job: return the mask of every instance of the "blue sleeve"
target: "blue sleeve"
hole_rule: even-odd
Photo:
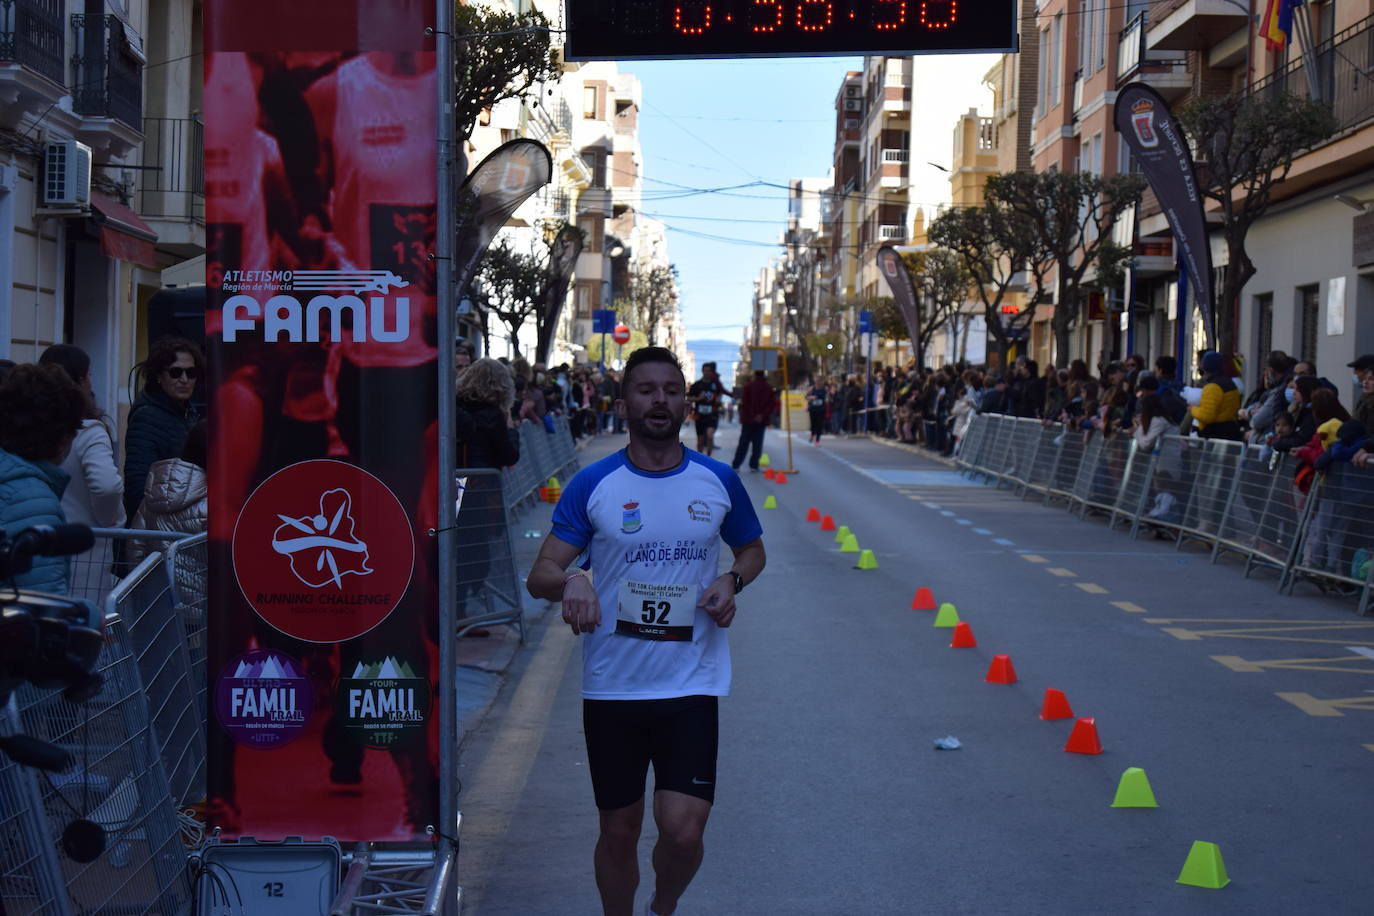
[[[738,475],[733,470],[721,475],[731,501],[731,507],[726,514],[720,529],[722,539],[733,548],[741,547],[761,537],[763,531],[751,501]]]
[[[583,551],[590,544],[594,533],[588,510],[589,499],[592,491],[599,480],[585,470],[575,475],[565,488],[554,509],[551,531],[559,539]]]

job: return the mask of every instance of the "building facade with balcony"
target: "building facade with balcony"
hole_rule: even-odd
[[[97,14],[77,0],[8,0],[0,5],[0,272],[0,357],[29,362],[54,342],[74,343],[91,354],[93,385],[99,407],[117,418],[129,404],[128,371],[145,354],[149,337],[166,330],[147,310],[148,300],[164,285],[163,270],[181,274],[178,283],[203,283],[203,262],[186,264],[204,253],[204,194],[200,124],[195,118],[201,104],[200,3],[192,0],[131,0]],[[80,167],[61,176],[61,193],[53,193],[64,161]],[[54,145],[62,149],[59,160],[49,151]]]

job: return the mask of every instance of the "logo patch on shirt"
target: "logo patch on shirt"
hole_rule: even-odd
[[[623,505],[622,531],[630,535],[640,530],[642,526],[639,503],[635,502],[630,502]]]
[[[710,508],[708,504],[702,500],[693,500],[688,505],[687,510],[690,518],[694,521],[709,523],[712,521],[712,517]]]

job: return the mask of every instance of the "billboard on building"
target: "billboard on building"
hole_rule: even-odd
[[[330,835],[344,841],[414,840],[438,823],[438,601],[433,529],[437,510],[437,303],[434,261],[437,179],[437,93],[431,0],[311,0],[284,5],[264,0],[206,0],[204,109],[207,228],[207,340],[211,353],[210,562],[208,666],[209,821],[230,836]]]

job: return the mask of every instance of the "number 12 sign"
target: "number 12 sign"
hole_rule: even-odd
[[[565,56],[570,60],[609,60],[732,57],[778,57],[873,54],[1012,52],[1018,50],[1015,0],[568,0],[568,36]]]

